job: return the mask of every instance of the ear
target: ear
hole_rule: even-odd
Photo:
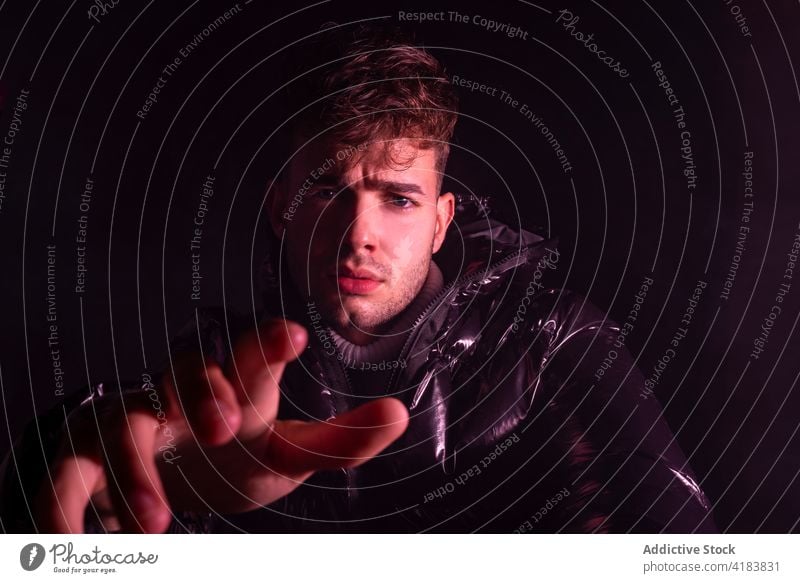
[[[455,196],[450,192],[441,194],[436,201],[437,211],[432,253],[436,253],[440,249],[445,239],[448,228],[453,219],[455,210]]]
[[[284,194],[285,186],[285,181],[282,176],[278,176],[269,184],[266,194],[266,200],[271,228],[273,232],[278,239],[282,238],[285,230],[285,221],[283,216],[285,209],[285,198]]]

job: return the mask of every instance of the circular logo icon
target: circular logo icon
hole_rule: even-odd
[[[27,571],[32,571],[38,568],[43,562],[45,558],[45,550],[42,545],[35,543],[30,543],[23,547],[20,553],[20,563],[23,569]]]

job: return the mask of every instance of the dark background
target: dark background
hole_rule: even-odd
[[[31,91],[13,147],[0,218],[2,325],[0,360],[4,419],[0,454],[34,415],[58,404],[47,340],[47,244],[57,245],[57,324],[67,393],[101,380],[134,379],[161,366],[169,338],[198,305],[226,305],[246,311],[259,301],[253,292],[267,229],[261,206],[267,183],[288,155],[285,142],[267,137],[286,116],[271,93],[280,87],[283,48],[332,21],[349,26],[357,20],[384,17],[397,22],[399,11],[457,10],[471,21],[410,24],[406,28],[444,62],[449,73],[498,88],[497,97],[461,90],[462,112],[448,169],[450,188],[493,196],[495,212],[507,221],[559,237],[564,285],[582,292],[620,321],[625,319],[644,276],[655,279],[628,343],[646,378],[667,350],[698,280],[708,282],[687,335],[655,387],[666,416],[709,497],[720,529],[732,532],[797,532],[800,518],[800,460],[797,327],[800,280],[793,281],[759,359],[749,357],[776,295],[799,223],[800,97],[798,82],[800,7],[796,2],[613,2],[371,3],[333,1],[291,8],[239,3],[242,11],[201,41],[170,78],[144,121],[135,117],[163,68],[208,24],[234,5],[223,1],[121,2],[95,23],[86,16],[91,2],[34,4],[11,0],[0,4],[0,141],[8,131],[16,98],[23,88]],[[189,239],[203,181],[212,171],[217,180],[201,243],[202,300],[191,301]],[[697,176],[696,189],[687,189],[679,131],[651,65],[659,60],[685,111]],[[734,256],[744,201],[743,152],[753,151],[754,208],[729,300],[719,297]],[[95,183],[88,219],[86,292],[74,293],[80,196],[88,175]],[[555,20],[562,8],[580,17],[574,29],[588,34],[631,73],[625,80],[604,65]],[[565,173],[540,131],[516,108],[500,100],[503,89],[543,119],[568,156],[572,170]],[[523,28],[528,39],[512,38],[471,23],[475,14]],[[745,17],[751,36],[743,36],[732,11]]]

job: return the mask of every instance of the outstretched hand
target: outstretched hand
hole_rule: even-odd
[[[37,501],[37,519],[41,532],[83,532],[85,510],[91,501],[97,511],[128,532],[164,532],[171,520],[171,511],[243,512],[264,506],[290,493],[316,471],[357,466],[378,454],[406,430],[409,415],[403,403],[393,398],[378,399],[326,421],[310,422],[276,419],[280,394],[279,383],[287,363],[295,359],[307,345],[306,329],[290,321],[271,321],[246,334],[237,343],[225,371],[215,360],[196,356],[180,356],[155,391],[167,410],[158,413],[146,392],[105,396],[71,414],[65,429],[65,437],[50,473],[53,482],[44,484]]]

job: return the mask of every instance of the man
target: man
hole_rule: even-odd
[[[441,66],[428,52],[375,31],[334,28],[309,48],[329,63],[308,71],[288,87],[297,111],[286,123],[292,152],[266,199],[275,248],[265,266],[265,314],[247,319],[216,310],[200,312],[174,342],[170,366],[160,384],[92,395],[48,436],[61,447],[47,470],[15,481],[10,470],[5,487],[21,496],[36,494],[31,515],[39,529],[50,531],[114,530],[139,531],[413,531],[588,532],[713,530],[708,506],[653,399],[640,399],[642,379],[622,346],[612,367],[596,374],[620,332],[581,297],[544,284],[558,267],[559,253],[552,243],[489,219],[482,200],[440,192],[456,116],[457,98]],[[11,494],[4,507],[4,524],[26,523]]]

